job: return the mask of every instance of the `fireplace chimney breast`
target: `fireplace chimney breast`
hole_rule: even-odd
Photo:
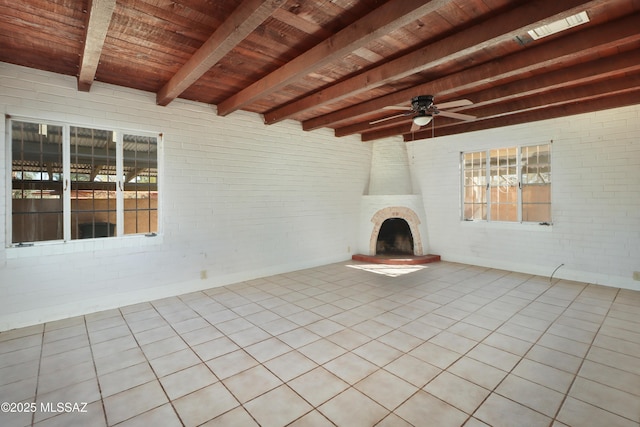
[[[413,194],[413,189],[409,164],[406,146],[404,141],[388,140],[374,142],[371,164],[369,186],[367,195],[398,195]]]
[[[386,219],[399,218],[405,220],[410,228],[413,242],[413,255],[419,256],[427,253],[425,213],[421,195],[413,193],[410,164],[405,143],[399,139],[377,141],[373,143],[373,148],[369,186],[362,198],[358,248],[359,253],[371,255],[376,255],[378,234],[383,223]]]

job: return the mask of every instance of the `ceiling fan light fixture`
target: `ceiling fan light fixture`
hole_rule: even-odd
[[[430,123],[432,119],[432,115],[431,114],[427,114],[423,112],[417,115],[413,118],[413,123],[419,126],[424,126]]]

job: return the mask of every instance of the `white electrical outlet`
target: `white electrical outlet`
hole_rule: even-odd
[[[634,271],[633,274],[633,280],[640,281],[640,271]]]
[[[200,273],[200,279],[203,280],[207,279],[207,270],[201,270]]]

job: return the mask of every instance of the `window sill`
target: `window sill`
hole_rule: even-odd
[[[524,231],[532,231],[551,232],[553,228],[553,223],[546,225],[542,225],[536,222],[515,222],[493,221],[474,220],[470,221],[463,220],[461,222],[463,227],[470,227],[488,229],[513,230]]]
[[[70,241],[61,241],[39,242],[22,246],[15,245],[6,248],[6,255],[7,259],[14,259],[32,257],[69,254],[75,254],[83,252],[91,252],[105,250],[146,247],[163,244],[163,236],[158,234],[154,235],[145,235],[139,234],[121,237],[111,238],[104,238],[82,239]]]

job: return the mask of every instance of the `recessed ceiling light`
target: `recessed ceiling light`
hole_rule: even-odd
[[[535,40],[557,33],[582,24],[589,22],[589,18],[585,10],[577,14],[568,17],[536,28],[528,31],[528,34]]]

